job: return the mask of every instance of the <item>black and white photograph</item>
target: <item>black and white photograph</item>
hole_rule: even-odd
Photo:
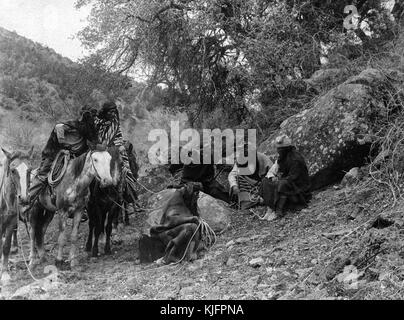
[[[243,318],[252,314],[252,302],[270,304],[277,300],[404,300],[404,0],[0,0],[0,300],[64,300],[83,301],[108,300],[151,301],[146,310],[162,318]]]

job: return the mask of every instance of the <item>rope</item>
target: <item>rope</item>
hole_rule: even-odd
[[[171,265],[175,265],[179,264],[184,260],[190,245],[192,242],[198,230],[201,229],[201,242],[205,244],[205,249],[208,249],[213,246],[216,241],[216,235],[212,228],[210,227],[206,221],[200,217],[199,218],[198,217],[199,223],[197,228],[193,234],[189,241],[182,257],[180,260],[174,263],[170,264]]]
[[[51,170],[48,176],[48,182],[51,187],[54,187],[59,184],[63,177],[67,169],[68,164],[70,159],[70,152],[66,150],[60,150],[56,156],[56,157],[52,165]],[[58,164],[58,158],[64,155],[65,155],[64,161],[63,162],[63,166],[59,175],[54,179],[53,180],[53,175],[55,171]]]
[[[165,188],[158,192],[153,191],[149,189],[141,183],[136,179],[134,177],[134,181],[135,181],[144,189],[148,192],[152,193],[153,194],[157,194],[165,189]]]
[[[19,246],[23,257],[24,263],[26,267],[31,278],[36,282],[40,281],[32,274],[32,273],[27,263],[22,243],[21,237],[17,236]],[[16,209],[18,217],[17,218],[17,232],[18,234],[19,225],[20,207],[17,201],[16,203]],[[27,230],[28,235],[28,227],[26,224]]]

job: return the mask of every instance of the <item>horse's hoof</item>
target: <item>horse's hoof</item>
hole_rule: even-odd
[[[63,264],[64,264],[63,260],[56,259],[55,264],[55,265],[58,269],[62,269],[63,268]]]
[[[92,247],[90,246],[86,246],[85,251],[88,252],[92,252]]]
[[[13,255],[14,255],[18,253],[18,247],[13,247],[12,249],[11,247],[10,254]]]
[[[98,250],[92,250],[91,256],[94,258],[96,258],[100,255],[99,254]]]
[[[104,252],[105,255],[111,255],[112,253],[111,249],[109,248],[107,249],[105,249]]]

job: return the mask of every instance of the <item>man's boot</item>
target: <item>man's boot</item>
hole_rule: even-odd
[[[286,197],[288,196],[280,196],[280,197],[277,203],[275,212],[278,219],[283,217],[285,214],[285,208],[284,208],[286,204],[288,198]]]
[[[28,197],[28,203],[31,203],[37,199],[41,191],[45,188],[46,184],[46,178],[45,178],[38,175],[34,177],[32,184],[30,187]]]

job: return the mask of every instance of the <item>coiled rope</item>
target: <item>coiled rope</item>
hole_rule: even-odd
[[[51,170],[48,176],[48,182],[51,187],[54,187],[58,185],[63,178],[70,160],[70,152],[66,150],[60,150],[56,156],[51,168]],[[58,165],[58,161],[60,157],[64,157],[63,160],[63,166],[58,176],[54,178],[53,177],[57,169],[59,169]]]

